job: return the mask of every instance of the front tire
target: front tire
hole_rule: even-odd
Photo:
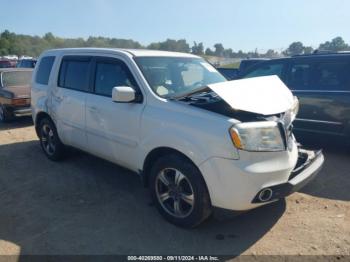
[[[170,222],[178,226],[190,228],[198,225],[208,218],[211,214],[212,210],[209,194],[203,178],[200,172],[196,166],[186,158],[176,154],[160,157],[155,163],[151,170],[150,177],[150,186],[152,198],[162,216]]]
[[[61,160],[63,158],[65,150],[65,147],[58,137],[57,130],[55,125],[49,118],[45,118],[40,121],[39,126],[39,137],[41,146],[45,154],[50,160],[57,161]]]
[[[3,105],[0,105],[0,122],[5,123],[9,122],[9,121],[13,120],[14,117],[13,116],[11,113],[9,113]]]

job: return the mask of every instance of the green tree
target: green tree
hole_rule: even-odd
[[[205,53],[205,55],[212,56],[214,56],[215,55],[214,50],[213,52],[210,48],[206,48]]]
[[[222,44],[220,43],[218,43],[214,45],[215,50],[214,53],[216,56],[222,57],[224,54],[225,49],[224,48]]]
[[[345,41],[341,38],[343,37],[336,37],[330,41],[326,41],[326,42],[319,45],[319,49],[321,50],[334,51],[338,51],[349,50],[349,45],[345,43]]]
[[[43,40],[45,40],[50,43],[50,42],[54,43],[55,42],[55,38],[53,34],[50,32],[49,32],[45,34],[43,38],[45,39]]]
[[[62,38],[54,36],[51,32],[47,33],[42,37],[37,36],[21,35],[17,35],[6,30],[0,34],[0,55],[4,55],[13,54],[20,56],[22,55],[37,56],[46,49],[55,48],[80,47],[99,47],[122,48],[142,48],[141,44],[135,41],[128,39],[107,38],[103,37],[89,37],[86,41],[82,38]]]
[[[189,53],[191,49],[190,48],[189,44],[187,43],[185,39],[175,40],[171,39],[167,39],[166,41],[156,43],[152,43],[146,48],[151,49],[153,49],[169,51],[184,52]]]
[[[303,52],[305,54],[311,54],[313,52],[313,48],[310,46],[305,46]]]
[[[301,42],[294,42],[290,44],[288,48],[284,51],[284,54],[290,56],[294,55],[298,55],[302,54],[304,50],[304,46],[303,45]]]
[[[263,56],[267,58],[274,58],[278,57],[278,52],[276,52],[276,51],[272,49],[268,49],[267,51]]]
[[[233,56],[233,50],[230,48],[226,49],[224,49],[223,54],[224,57],[228,58],[232,58]]]
[[[192,53],[198,55],[203,55],[204,53],[204,47],[202,42],[201,41],[198,45],[195,41],[194,44],[191,49],[192,49]]]

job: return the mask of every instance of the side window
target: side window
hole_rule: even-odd
[[[75,58],[69,57],[71,58],[63,58],[60,69],[58,85],[61,87],[72,89],[80,91],[89,91],[89,76],[90,62],[90,58]]]
[[[40,62],[39,65],[36,75],[35,80],[36,83],[44,85],[47,85],[51,71],[55,58],[54,56],[45,56],[47,57],[43,57]]]
[[[289,81],[288,86],[293,90],[305,90],[312,89],[311,74],[311,65],[306,63],[302,63],[298,64],[293,64],[291,67],[289,77]]]
[[[275,64],[269,63],[265,63],[267,64],[260,64],[260,66],[254,70],[245,75],[244,78],[256,77],[263,76],[276,75],[282,78],[283,64],[281,63]]]
[[[135,81],[131,73],[127,67],[123,62],[115,60],[111,61],[96,61],[95,82],[95,93],[101,95],[107,96],[111,96],[113,87],[120,86],[128,86],[132,87],[137,90]]]
[[[319,90],[333,90],[331,91],[340,90],[345,90],[350,91],[350,78],[349,74],[350,68],[350,64],[346,62],[324,62],[315,64],[315,67],[313,71],[312,77],[312,81]]]

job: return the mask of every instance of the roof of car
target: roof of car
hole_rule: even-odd
[[[341,57],[345,57],[350,55],[350,52],[336,52],[334,53],[325,53],[307,54],[297,55],[279,58],[269,59],[261,61],[263,63],[259,63],[259,65],[264,64],[266,63],[280,61],[288,60],[303,59],[315,59],[324,58]],[[259,66],[258,65],[254,65],[254,67],[257,66]]]
[[[244,61],[267,61],[272,59],[268,58],[244,58],[246,59],[242,59],[241,62]]]
[[[186,57],[195,58],[199,57],[191,54],[178,52],[162,51],[157,50],[139,49],[132,49],[110,48],[65,48],[63,49],[56,49],[48,50],[47,53],[67,53],[82,52],[86,52],[117,53],[122,53],[136,57],[143,57],[147,56],[158,57]]]

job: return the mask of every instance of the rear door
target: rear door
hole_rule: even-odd
[[[87,142],[85,129],[86,127],[86,120],[85,111],[86,95],[91,89],[90,79],[91,63],[91,56],[76,56],[70,55],[68,56],[64,56],[61,63],[57,84],[53,89],[52,96],[52,108],[54,116],[57,121],[57,127],[59,135],[63,143],[82,149],[87,149]]]
[[[330,57],[320,57],[293,59],[289,67],[287,85],[299,99],[300,103],[300,111],[294,124],[295,130],[310,131],[320,133],[325,133],[339,135],[344,135],[349,121],[350,111],[350,76],[349,78],[350,66],[349,60],[344,56],[334,56]]]

